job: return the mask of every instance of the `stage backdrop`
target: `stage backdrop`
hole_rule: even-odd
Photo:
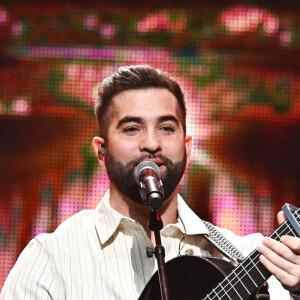
[[[42,232],[51,232],[64,220],[82,209],[93,209],[107,190],[108,182],[105,172],[98,164],[91,145],[92,139],[98,132],[93,106],[99,82],[123,65],[146,64],[166,70],[183,87],[188,109],[187,132],[193,136],[192,160],[181,183],[181,193],[199,216],[242,235],[258,231],[268,235],[276,227],[275,214],[285,202],[300,205],[300,84],[299,80],[300,58],[299,24],[300,14],[296,7],[282,9],[278,6],[260,6],[240,4],[206,6],[198,1],[188,7],[159,4],[155,1],[144,8],[141,3],[136,7],[115,1],[115,5],[89,2],[85,5],[78,2],[62,4],[57,1],[45,4],[12,1],[9,5],[0,5],[0,256],[0,288],[20,252],[31,238]]]

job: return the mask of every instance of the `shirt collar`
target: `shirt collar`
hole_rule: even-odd
[[[178,215],[179,217],[176,224],[170,224],[166,226],[163,230],[168,230],[168,228],[172,228],[176,227],[177,228],[184,233],[188,234],[189,235],[204,234],[208,234],[209,232],[203,221],[198,217],[186,203],[180,195],[178,194],[177,200],[178,204]]]
[[[106,243],[108,239],[112,236],[117,229],[121,221],[124,217],[110,206],[110,193],[109,189],[101,200],[96,209],[96,228],[102,245]]]
[[[108,190],[98,205],[96,209],[96,223],[95,225],[102,245],[106,243],[110,237],[114,234],[117,229],[122,221],[125,220],[137,224],[137,222],[129,217],[125,217],[110,206],[110,191]],[[185,233],[189,235],[202,234],[209,234],[208,230],[203,222],[188,206],[181,196],[178,193],[178,214],[183,222],[181,222],[178,217],[178,222],[175,224],[169,224],[163,228],[162,233],[167,233],[168,230],[172,228],[176,228]]]

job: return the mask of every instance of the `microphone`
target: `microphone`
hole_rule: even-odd
[[[144,205],[148,206],[155,210],[160,208],[163,202],[164,194],[163,187],[161,179],[161,174],[159,166],[153,162],[149,161],[143,161],[137,165],[134,172],[134,176],[137,183],[140,187],[140,194],[142,198]]]

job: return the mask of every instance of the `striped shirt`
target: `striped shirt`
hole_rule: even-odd
[[[26,300],[43,299],[66,299],[70,300],[89,299],[137,299],[143,290],[146,284],[157,269],[156,259],[147,257],[145,250],[147,246],[153,246],[143,227],[133,219],[123,216],[110,206],[109,192],[108,191],[95,210],[83,211],[70,218],[61,224],[54,233],[39,235],[30,242],[21,254],[6,281],[1,294],[0,299]],[[185,226],[185,230],[180,220],[175,224],[170,224],[161,229],[161,238],[166,254],[165,261],[178,256],[180,241],[185,231],[187,235],[181,245],[180,254],[190,254],[198,256],[222,257],[201,235],[209,232],[200,218],[189,208],[182,198],[178,195],[178,213]],[[262,240],[262,236],[258,234],[249,235],[245,237],[239,237],[227,230],[221,229],[222,233],[245,255],[249,254]],[[290,299],[289,294],[273,276],[269,281],[271,299],[276,300]]]

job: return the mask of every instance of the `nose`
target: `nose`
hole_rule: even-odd
[[[155,131],[150,130],[144,133],[140,142],[140,149],[142,152],[146,152],[154,154],[155,153],[159,152],[161,149],[161,142],[160,138],[155,132]]]

